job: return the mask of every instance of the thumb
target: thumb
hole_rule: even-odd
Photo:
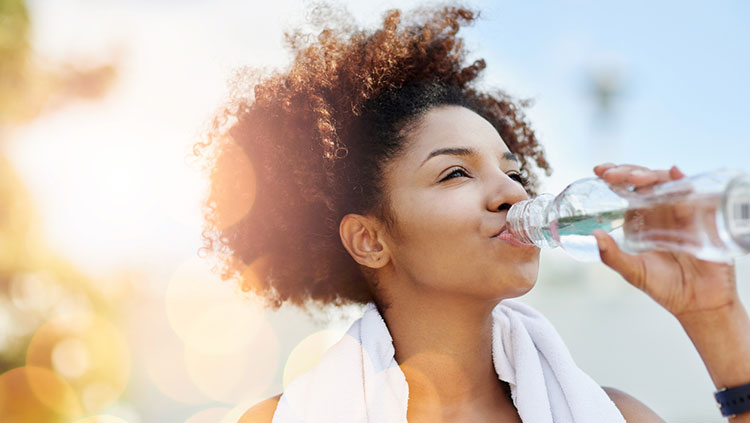
[[[645,274],[643,262],[640,257],[622,252],[618,245],[610,235],[601,229],[596,229],[593,233],[597,241],[602,262],[617,272],[627,281],[639,289],[643,289],[645,280]]]

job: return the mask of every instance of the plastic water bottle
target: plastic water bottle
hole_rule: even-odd
[[[581,179],[566,187],[559,195],[545,194],[514,204],[509,210],[507,216],[508,230],[518,241],[544,248],[561,247],[573,257],[582,261],[599,261],[599,252],[593,230],[599,228],[609,233],[624,252],[635,253],[651,250],[683,251],[705,260],[726,262],[750,252],[750,175],[736,170],[723,169],[651,186],[636,189],[628,185],[610,185],[599,177]]]

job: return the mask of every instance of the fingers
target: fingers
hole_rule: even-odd
[[[603,173],[602,178],[610,184],[618,184],[627,183],[637,187],[656,184],[670,180],[668,171],[662,170],[650,170],[644,167],[628,165],[623,165],[609,169]]]
[[[608,162],[608,163],[601,164],[594,167],[594,171],[597,176],[601,177],[604,172],[609,169],[617,166],[616,164]]]
[[[599,248],[601,261],[608,266],[619,273],[627,281],[639,289],[643,289],[645,277],[645,269],[642,261],[639,257],[622,252],[612,237],[604,231],[600,229],[596,229],[593,233],[596,239]]]
[[[642,166],[630,165],[631,164],[616,165],[609,163],[595,167],[595,173],[601,178],[610,184],[615,184],[632,183],[627,179],[634,177],[638,180],[642,180],[648,176],[649,169]],[[632,174],[636,171],[635,175]]]
[[[681,178],[686,176],[675,166],[668,170],[652,170],[642,166],[632,165],[628,164],[618,165],[611,163],[605,163],[594,167],[594,173],[611,185],[628,184],[635,186],[636,188],[658,184]]]
[[[670,176],[672,180],[680,179],[686,176],[679,168],[678,170],[677,165],[673,166],[672,167],[669,171]]]

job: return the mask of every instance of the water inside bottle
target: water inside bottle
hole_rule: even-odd
[[[587,215],[566,217],[559,219],[551,225],[550,229],[553,237],[558,238],[564,250],[578,260],[589,262],[599,261],[599,252],[596,240],[592,233],[596,229],[601,229],[609,233],[619,243],[622,238],[625,215],[625,209]]]
[[[737,201],[730,201],[724,204],[720,195],[693,195],[688,198],[670,199],[641,208],[633,207],[626,210],[619,210],[560,218],[550,226],[550,235],[559,240],[564,249],[575,258],[590,262],[599,260],[598,246],[592,234],[594,229],[602,229],[611,235],[624,252],[635,253],[650,250],[684,251],[706,260],[725,261],[734,253],[750,251],[750,196],[744,195]]]

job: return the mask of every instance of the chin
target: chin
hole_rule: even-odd
[[[509,297],[519,297],[529,292],[536,284],[538,277],[538,261],[532,262],[520,266],[515,273],[514,271],[509,286],[509,290],[510,294]]]
[[[529,281],[528,285],[521,287],[515,292],[513,293],[513,297],[518,297],[522,296],[526,294],[536,285],[536,281]]]

